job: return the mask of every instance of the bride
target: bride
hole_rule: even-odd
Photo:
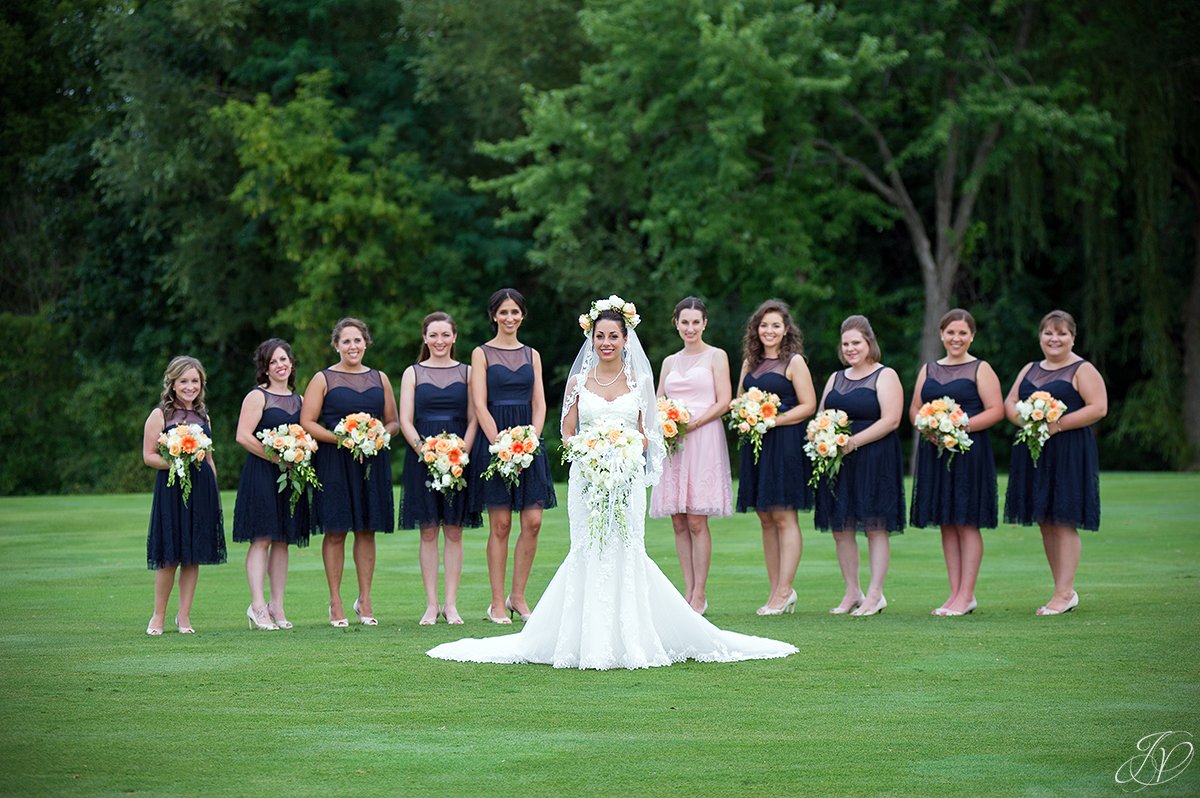
[[[579,322],[590,339],[583,344],[569,376],[562,412],[562,439],[568,442],[584,426],[597,422],[637,431],[632,437],[643,441],[645,466],[636,481],[600,488],[584,479],[579,462],[571,465],[569,491],[570,551],[520,633],[440,644],[426,653],[432,657],[456,661],[550,664],[557,668],[603,669],[663,666],[688,659],[723,662],[780,657],[798,652],[791,644],[722,630],[695,612],[645,552],[646,485],[654,484],[661,472],[665,449],[655,414],[654,383],[650,365],[633,329],[640,320],[633,305],[615,296],[595,302]]]

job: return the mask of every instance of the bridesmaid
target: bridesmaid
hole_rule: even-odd
[[[480,429],[471,458],[480,470],[490,461],[489,445],[495,441],[499,430],[518,425],[532,425],[540,437],[545,422],[546,410],[540,353],[517,340],[518,331],[526,315],[525,298],[513,288],[497,290],[488,301],[488,317],[495,335],[486,343],[473,349],[470,384],[471,403]],[[544,509],[556,507],[556,497],[543,445],[536,454],[533,464],[521,474],[519,486],[511,490],[500,476],[482,482],[480,502],[487,507],[489,522],[487,557],[492,598],[486,616],[494,623],[509,624],[514,613],[526,621],[530,612],[525,593],[536,550]],[[505,575],[513,511],[519,514],[520,531],[515,550],[511,593],[505,596]]]
[[[469,510],[467,488],[449,497],[428,487],[429,474],[419,455],[421,444],[425,437],[447,432],[456,434],[465,440],[466,452],[471,450],[478,426],[469,402],[469,367],[453,359],[458,329],[450,315],[435,311],[424,318],[419,362],[405,370],[402,378],[399,402],[400,429],[408,446],[402,480],[401,529],[420,529],[419,560],[427,601],[420,625],[433,625],[440,614],[451,624],[463,624],[455,603],[463,564],[462,530],[465,525],[476,529],[482,525],[481,512]],[[439,606],[437,590],[439,525],[444,535],[445,603]],[[472,458],[466,475],[469,483],[476,466]]]
[[[1067,412],[1049,425],[1051,437],[1046,441],[1036,468],[1024,443],[1013,447],[1005,506],[1005,522],[1026,525],[1039,524],[1054,583],[1052,598],[1036,611],[1038,615],[1056,615],[1073,610],[1080,600],[1073,584],[1082,549],[1078,528],[1097,531],[1100,523],[1099,473],[1097,444],[1090,426],[1106,416],[1108,407],[1105,383],[1097,368],[1073,352],[1077,326],[1071,314],[1055,309],[1042,318],[1039,328],[1043,360],[1025,365],[1010,389],[1004,403],[1008,420],[1017,425],[1016,401],[1028,398],[1034,391],[1044,390],[1067,405]]]
[[[158,452],[158,439],[161,433],[182,424],[199,424],[211,439],[212,432],[205,404],[206,371],[198,359],[179,355],[170,361],[163,376],[163,388],[159,405],[151,411],[144,424],[143,457],[145,464],[157,470],[147,542],[147,566],[155,571],[153,612],[146,630],[146,635],[159,636],[163,631],[168,601],[175,582],[175,572],[179,571],[179,603],[175,623],[180,633],[191,634],[190,616],[200,565],[225,563],[226,547],[215,464],[211,455],[192,467],[190,497],[185,505],[180,482],[168,487],[168,463]]]
[[[764,435],[760,456],[756,464],[752,446],[741,447],[737,512],[756,511],[762,528],[763,545],[770,590],[766,603],[756,611],[760,615],[775,615],[793,611],[797,597],[793,585],[803,548],[797,510],[812,508],[813,494],[808,484],[809,464],[804,452],[804,427],[800,426],[816,409],[815,389],[803,353],[802,333],[792,319],[788,306],[780,300],[772,299],[761,304],[748,321],[743,341],[744,357],[739,378],[740,394],[753,387],[778,394],[781,401],[775,427]]]
[[[890,560],[890,534],[904,531],[904,506],[901,444],[897,432],[903,411],[903,389],[896,371],[881,364],[881,352],[868,318],[855,314],[842,321],[839,359],[847,368],[830,376],[822,395],[821,410],[838,409],[848,413],[852,433],[835,485],[823,478],[817,492],[814,524],[819,530],[832,530],[846,590],[842,602],[830,610],[831,614],[874,615],[888,607],[882,591]],[[870,585],[864,596],[859,582],[859,554],[855,531],[863,531],[869,541]]]
[[[361,624],[375,626],[370,595],[376,556],[375,534],[394,532],[394,511],[390,454],[386,448],[362,464],[346,450],[337,446],[333,429],[344,416],[363,411],[383,421],[388,432],[394,436],[399,430],[394,394],[387,375],[363,364],[364,355],[372,340],[366,323],[354,318],[343,318],[334,327],[331,340],[340,362],[314,375],[305,391],[300,423],[321,445],[315,457],[315,467],[323,489],[315,495],[314,518],[316,530],[324,533],[322,553],[330,594],[329,621],[335,628],[348,626],[340,592],[345,556],[344,547],[347,534],[354,531],[353,555],[359,592],[352,606]]]
[[[708,518],[729,516],[733,508],[728,451],[720,417],[729,406],[731,395],[729,362],[726,352],[703,342],[703,333],[707,325],[707,308],[700,298],[688,297],[676,304],[673,316],[674,325],[684,344],[683,349],[663,360],[657,395],[684,401],[691,416],[683,448],[667,458],[662,476],[651,494],[650,516],[654,518],[671,517],[677,551],[685,583],[685,598],[694,610],[702,614],[707,610],[706,589],[712,546]]]
[[[917,466],[909,520],[917,528],[940,524],[943,551],[950,583],[950,597],[930,614],[937,616],[959,616],[973,612],[977,605],[974,593],[984,547],[980,529],[997,527],[997,493],[994,457],[988,430],[1003,418],[1004,408],[1001,384],[990,365],[969,353],[977,329],[973,316],[964,309],[951,309],[940,321],[941,338],[946,354],[944,358],[924,364],[918,374],[908,416],[914,424],[921,405],[947,395],[956,401],[968,416],[968,429],[973,444],[966,453],[956,453],[948,464],[934,444],[922,439],[918,446]]]
[[[288,567],[288,545],[308,545],[311,513],[307,498],[302,496],[292,512],[290,505],[290,488],[280,493],[277,483],[279,477],[278,458],[267,456],[256,433],[282,425],[300,423],[301,397],[295,393],[295,359],[290,345],[282,339],[272,338],[259,345],[255,353],[256,387],[244,397],[237,427],[237,442],[248,452],[241,476],[235,507],[233,535],[234,542],[250,542],[246,557],[246,572],[252,602],[246,611],[249,627],[263,630],[290,629],[294,625],[285,617],[284,594]],[[264,597],[264,583],[270,573],[270,601]]]

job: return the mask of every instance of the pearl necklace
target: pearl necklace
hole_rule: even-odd
[[[619,370],[612,380],[606,383],[600,381],[597,369],[593,368],[593,378],[597,384],[602,387],[608,387],[614,384],[623,374],[623,370]]]

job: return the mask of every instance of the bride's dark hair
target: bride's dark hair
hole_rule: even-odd
[[[620,327],[623,339],[628,337],[628,331],[626,319],[621,313],[615,310],[603,310],[598,315],[593,324],[592,329],[593,334],[599,322],[606,320],[616,321]]]

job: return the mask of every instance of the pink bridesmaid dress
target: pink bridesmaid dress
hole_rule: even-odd
[[[732,512],[731,472],[724,429],[721,418],[696,429],[690,429],[686,434],[682,448],[667,458],[661,479],[652,490],[650,512],[652,518],[668,517],[680,513],[717,517],[729,516]],[[712,368],[712,360],[717,350],[710,347],[701,353],[688,355],[681,352],[675,355],[670,373],[665,376],[663,386],[667,397],[684,402],[693,418],[705,413],[717,400]]]

